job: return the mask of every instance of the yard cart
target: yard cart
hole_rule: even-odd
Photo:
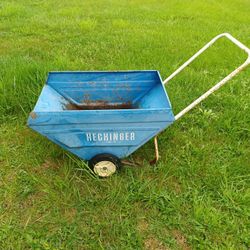
[[[81,158],[88,161],[94,172],[101,177],[111,176],[121,165],[121,159],[126,157],[154,137],[156,156],[155,162],[159,157],[156,135],[168,127],[236,75],[250,63],[250,50],[244,45],[228,33],[224,33],[215,37],[166,79],[163,82],[158,71],[124,71],[106,72],[102,71],[88,72],[51,72],[35,106],[28,119],[28,125],[34,130],[45,136],[52,141]],[[225,36],[248,54],[247,60],[240,66],[176,115],[173,114],[171,104],[164,86],[216,41]]]

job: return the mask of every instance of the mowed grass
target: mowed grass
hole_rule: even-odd
[[[0,232],[0,249],[190,249],[250,249],[250,95],[249,68],[165,131],[159,137],[160,161],[154,168],[147,163],[154,157],[153,142],[149,142],[130,157],[141,163],[139,167],[124,167],[121,172],[108,179],[97,179],[88,169],[86,163],[64,151],[46,139],[27,128],[26,120],[36,101],[49,71],[74,70],[109,70],[158,69],[164,79],[215,35],[227,31],[250,47],[250,4],[248,0],[242,0],[144,1],[104,1],[56,0],[52,1],[24,0],[15,1],[1,0],[0,5]],[[246,59],[246,55],[224,38],[169,84],[167,88],[175,114]]]

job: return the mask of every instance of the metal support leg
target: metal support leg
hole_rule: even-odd
[[[157,136],[155,136],[154,139],[155,153],[155,158],[154,159],[150,161],[150,165],[153,165],[157,163],[159,159],[159,155],[158,144]]]

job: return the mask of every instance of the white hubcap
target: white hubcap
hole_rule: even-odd
[[[97,163],[96,163],[94,167],[94,171],[98,176],[103,177],[107,177],[115,173],[116,169],[116,165],[113,162],[109,161],[101,161]]]

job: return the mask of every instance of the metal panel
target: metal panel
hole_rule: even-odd
[[[51,140],[65,149],[75,154],[81,158],[88,160],[97,154],[106,153],[110,153],[115,155],[120,158],[126,157],[172,123],[174,119],[170,103],[158,72],[156,71],[126,71],[124,72],[58,72],[50,73],[47,82],[43,89],[36,105],[28,120],[28,125],[33,129]],[[93,102],[100,99],[106,103],[117,103],[121,101],[131,102],[134,106],[125,109],[83,110],[81,105],[84,101],[79,98],[89,93],[89,101]],[[79,109],[71,110],[67,109],[68,102],[74,102],[79,105]],[[123,97],[120,100],[117,96]]]

